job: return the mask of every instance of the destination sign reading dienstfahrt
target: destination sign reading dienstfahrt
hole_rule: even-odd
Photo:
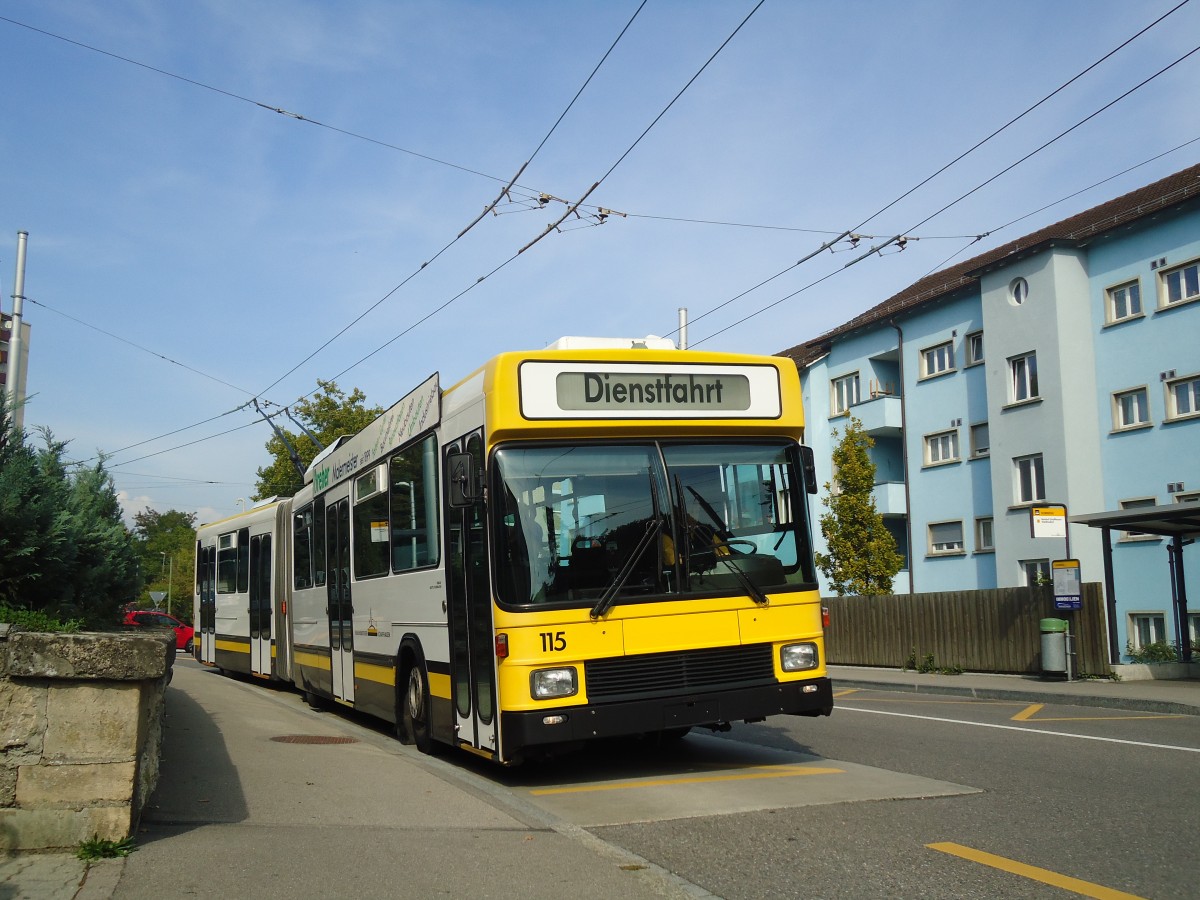
[[[723,418],[775,418],[780,414],[781,402],[777,370],[770,366],[665,365],[661,367],[627,364],[545,363],[528,362],[521,366],[521,389],[522,413],[528,418]]]

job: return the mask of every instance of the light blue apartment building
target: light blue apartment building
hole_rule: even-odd
[[[785,351],[800,368],[807,416],[806,441],[814,447],[820,482],[834,481],[830,461],[835,439],[852,415],[875,440],[876,504],[907,562],[894,584],[895,593],[994,588],[1029,584],[1049,576],[1053,559],[1079,558],[1084,581],[1105,581],[1102,532],[1072,523],[1067,539],[1032,536],[1031,511],[1062,504],[1069,516],[1200,501],[1200,166],[1195,166],[925,278],[832,331]],[[1167,539],[1117,531],[1111,538],[1116,647],[1177,640]],[[1191,642],[1200,642],[1200,546],[1183,548]]]

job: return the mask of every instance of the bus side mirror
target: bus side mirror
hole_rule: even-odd
[[[468,507],[481,498],[479,473],[475,469],[473,457],[468,453],[451,453],[447,459],[449,486],[449,505],[454,508]]]
[[[815,468],[815,460],[813,450],[810,446],[804,445],[800,445],[801,464],[802,468],[805,487],[808,494],[818,494],[818,486]]]

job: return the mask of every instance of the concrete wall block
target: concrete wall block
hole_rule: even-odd
[[[129,805],[94,807],[82,810],[64,809],[0,809],[0,851],[75,848],[82,841],[95,838],[120,842],[132,834],[134,820]]]
[[[139,737],[142,706],[142,686],[136,683],[92,683],[77,682],[51,685],[47,699],[47,724],[43,747],[43,760],[54,763],[122,762],[136,760],[139,752]]]
[[[15,768],[0,768],[0,808],[11,807],[15,805],[15,792],[18,770],[19,769]]]
[[[8,651],[5,666],[8,675],[17,678],[36,678],[126,680],[155,680],[167,674],[174,659],[174,637],[168,633],[160,635],[102,633],[80,634],[62,634],[31,632],[10,632],[6,641]]]
[[[0,678],[0,751],[6,758],[31,756],[35,758],[41,753],[45,722],[48,689],[44,683],[16,683]]]
[[[134,792],[136,769],[134,761],[119,763],[108,763],[77,765],[52,765],[24,766],[19,768],[16,789],[16,804],[22,808],[70,808],[77,809],[131,802]]]

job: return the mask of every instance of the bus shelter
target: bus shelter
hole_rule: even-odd
[[[1110,663],[1120,663],[1120,653],[1117,643],[1117,616],[1112,554],[1112,534],[1113,530],[1159,535],[1169,539],[1168,558],[1175,630],[1181,661],[1190,663],[1193,659],[1188,629],[1188,608],[1183,549],[1200,535],[1200,503],[1176,503],[1167,505],[1122,509],[1070,517],[1071,522],[1101,529],[1102,537]]]

